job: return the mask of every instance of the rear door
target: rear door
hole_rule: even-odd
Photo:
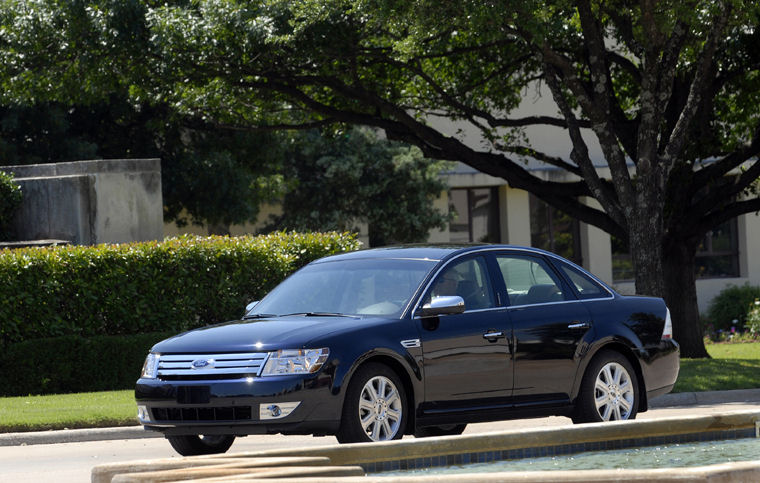
[[[513,401],[516,407],[563,405],[569,402],[583,344],[584,336],[593,328],[589,312],[571,289],[543,255],[516,251],[512,252],[500,252],[495,255],[496,263],[503,278],[509,300],[508,312],[512,324],[513,378]]]

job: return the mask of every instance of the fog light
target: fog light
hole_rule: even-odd
[[[146,406],[138,405],[138,419],[142,422],[150,422],[150,417],[149,412]]]
[[[259,418],[261,420],[267,420],[284,418],[289,415],[300,405],[300,401],[296,402],[264,403],[260,405]]]

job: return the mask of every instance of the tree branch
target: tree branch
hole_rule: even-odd
[[[760,122],[758,122],[751,142],[746,145],[742,148],[733,152],[701,169],[695,172],[694,177],[694,185],[699,189],[714,180],[722,177],[741,165],[752,157],[760,155]]]
[[[662,157],[666,164],[666,175],[671,170],[674,163],[682,151],[691,123],[695,116],[704,95],[711,84],[709,80],[709,72],[712,68],[715,54],[719,40],[723,33],[731,11],[731,7],[720,3],[720,14],[715,20],[704,47],[697,61],[697,68],[690,89],[686,104],[683,108],[669,139],[666,149]]]
[[[602,205],[613,220],[620,226],[627,226],[627,221],[618,203],[617,198],[602,182],[595,167],[591,161],[586,143],[581,134],[580,127],[576,122],[576,118],[563,93],[554,67],[548,64],[544,67],[547,73],[546,79],[557,105],[568,123],[568,129],[573,147],[571,158],[576,164],[594,196]]]
[[[582,172],[578,166],[571,164],[564,160],[558,157],[553,157],[527,146],[500,146],[495,146],[501,151],[514,153],[520,155],[528,156],[552,166],[554,166],[583,178]]]

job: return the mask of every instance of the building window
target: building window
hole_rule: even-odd
[[[549,205],[531,194],[529,200],[531,236],[531,246],[548,250],[574,262],[582,266],[582,253],[580,245],[580,225],[578,221],[567,214]]]
[[[706,234],[697,249],[695,261],[695,274],[698,279],[740,277],[738,245],[738,222],[735,218],[718,226]],[[612,236],[612,250],[613,282],[633,281],[635,277],[633,265],[627,244]]]
[[[611,237],[612,271],[612,278],[614,283],[623,282],[635,281],[635,273],[631,256],[626,241],[620,239],[612,235]]]
[[[739,277],[738,234],[738,223],[736,217],[716,227],[706,235],[697,250],[695,264],[695,269],[697,278]]]
[[[497,188],[479,188],[451,189],[449,195],[449,209],[454,218],[450,224],[450,241],[458,243],[467,242],[485,242],[496,243],[500,242],[500,234],[498,192]]]

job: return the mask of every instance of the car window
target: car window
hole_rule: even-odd
[[[373,259],[367,260],[357,259],[311,264],[303,268],[288,278],[265,297],[255,308],[257,313],[278,315],[305,312],[320,312],[370,316],[374,315],[391,316],[399,316],[426,276],[435,265],[436,261],[417,260]]]
[[[465,311],[483,309],[495,307],[494,297],[485,262],[481,256],[454,263],[448,266],[436,277],[424,302],[428,303],[435,297],[456,295],[462,297],[465,303]]]
[[[560,268],[569,279],[582,299],[601,298],[611,298],[612,294],[601,285],[585,274],[571,266],[563,263],[564,264],[560,264]]]
[[[567,300],[562,290],[562,286],[558,278],[543,259],[525,256],[497,255],[496,259],[506,285],[510,305],[525,305],[555,302]]]

